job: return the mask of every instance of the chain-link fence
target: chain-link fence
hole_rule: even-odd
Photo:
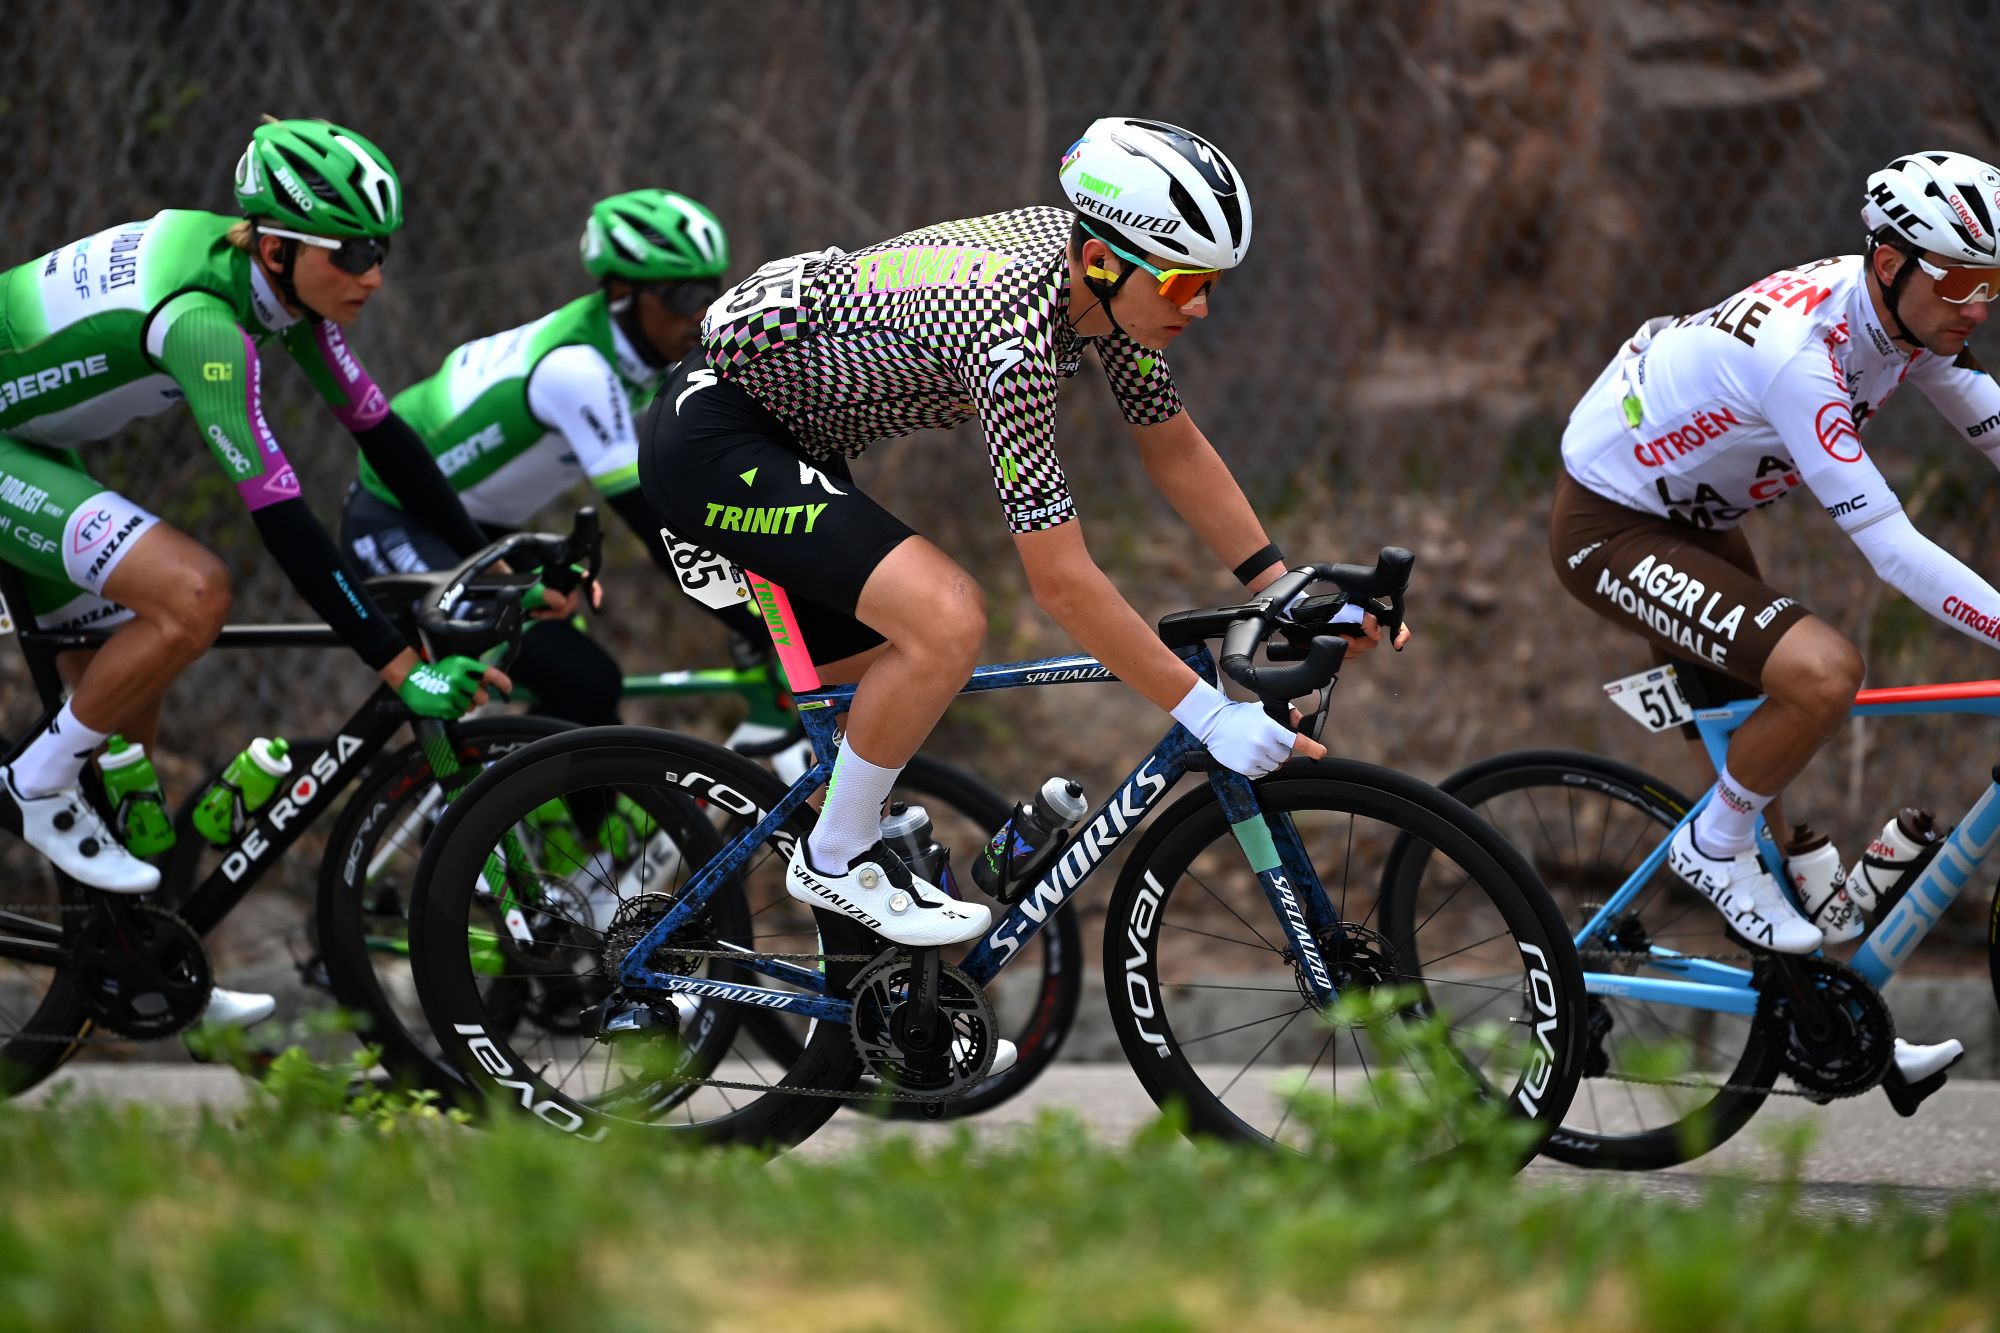
[[[0,260],[25,261],[80,234],[166,206],[230,208],[230,169],[259,113],[325,116],[360,128],[391,154],[406,184],[410,226],[355,340],[378,378],[393,389],[431,371],[457,342],[524,322],[586,288],[573,242],[593,198],[643,184],[672,185],[717,208],[743,270],[777,253],[868,243],[920,223],[1057,199],[1055,164],[1084,124],[1111,111],[1195,126],[1228,150],[1255,190],[1254,254],[1173,356],[1185,396],[1294,555],[1353,559],[1390,540],[1419,550],[1420,652],[1350,673],[1340,744],[1432,776],[1505,744],[1561,739],[1671,768],[1682,758],[1608,720],[1593,682],[1638,666],[1642,651],[1562,598],[1548,572],[1541,527],[1566,412],[1625,333],[1647,315],[1691,311],[1781,265],[1858,248],[1861,179],[1898,152],[1935,145],[2000,157],[2000,97],[1983,64],[2000,32],[1994,5],[1850,0],[1404,0],[1129,6],[1006,0],[975,7],[921,3],[513,5],[490,0],[276,6],[244,0],[78,0],[17,10],[0,54],[0,134],[10,149]],[[1225,584],[1142,484],[1108,394],[1088,376],[1068,392],[1060,443],[1098,557],[1149,615],[1223,595]],[[1984,652],[1887,595],[1831,526],[1802,502],[1754,524],[1769,572],[1867,647],[1876,679],[1995,675]],[[861,464],[862,481],[949,546],[990,588],[996,654],[1056,648],[1013,569],[974,437],[964,432],[883,446]],[[204,661],[172,697],[168,745],[218,759],[256,730],[302,733],[332,721],[370,682],[348,655],[285,653]],[[253,619],[299,613],[183,416],[148,423],[87,456],[96,473],[223,551]],[[940,743],[1019,786],[1059,761],[1104,784],[1157,720],[1115,691],[955,711]],[[1806,784],[1857,836],[1893,805],[1918,797],[1953,804],[1992,755],[1977,730],[1915,728],[1852,735]],[[1978,562],[2000,486],[1918,401],[1872,422],[1870,441],[1922,527]],[[626,547],[618,550],[608,634],[634,664],[690,664],[721,647]],[[278,371],[271,418],[319,514],[331,524],[355,454],[295,375]],[[9,718],[26,721],[16,664]]]

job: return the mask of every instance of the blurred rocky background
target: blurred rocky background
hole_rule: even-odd
[[[973,7],[910,2],[523,6],[483,0],[278,6],[246,0],[77,0],[16,11],[0,61],[0,136],[9,145],[0,262],[23,262],[83,233],[168,206],[230,210],[230,170],[259,113],[326,116],[361,129],[391,154],[406,184],[410,224],[354,342],[392,390],[430,372],[458,342],[527,321],[586,289],[574,242],[590,201],[651,183],[693,193],[725,219],[741,272],[779,253],[869,243],[920,223],[1058,199],[1054,169],[1063,150],[1096,115],[1124,112],[1181,122],[1219,141],[1247,176],[1257,205],[1254,253],[1172,357],[1185,397],[1294,558],[1365,559],[1391,541],[1417,550],[1414,646],[1355,665],[1340,684],[1329,739],[1339,751],[1439,778],[1466,762],[1525,743],[1597,748],[1698,789],[1702,777],[1676,740],[1649,737],[1604,703],[1598,684],[1644,665],[1644,651],[1562,596],[1549,570],[1543,526],[1567,411],[1628,331],[1648,316],[1694,310],[1784,264],[1859,249],[1861,180],[1897,153],[1933,145],[2000,157],[2000,6],[1981,0],[1339,0],[1134,6],[1009,0]],[[1146,615],[1230,599],[1234,585],[1146,487],[1100,377],[1089,369],[1067,390],[1060,442],[1094,554]],[[1991,653],[1888,593],[1823,514],[1803,500],[1751,520],[1767,573],[1864,646],[1872,684],[1998,676]],[[858,466],[860,481],[958,556],[988,588],[994,658],[1066,652],[1065,639],[1030,603],[986,481],[981,439],[970,429],[881,445]],[[1116,686],[970,700],[952,711],[934,746],[1019,796],[1060,770],[1103,795],[1164,721]],[[1852,854],[1898,805],[1925,801],[1954,819],[2000,756],[2000,727],[1948,719],[1851,724],[1790,798]],[[337,721],[371,689],[370,674],[344,652],[205,660],[169,696],[168,775],[185,790],[256,733],[311,734]],[[90,451],[91,469],[224,553],[250,620],[304,617],[186,418],[172,415]],[[1922,528],[1991,575],[2000,480],[1911,393],[1869,425],[1871,446]],[[618,533],[600,631],[633,671],[720,662],[722,641]],[[354,469],[354,447],[293,372],[274,367],[272,421],[329,526]],[[0,697],[12,732],[37,711],[18,662],[0,654]],[[1984,885],[1948,925],[1964,967],[1983,943]],[[727,714],[646,706],[631,718],[720,734]],[[281,897],[309,891],[312,839],[292,855]],[[260,932],[298,915],[275,903],[258,913]]]

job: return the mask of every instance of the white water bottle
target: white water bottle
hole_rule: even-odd
[[[1903,877],[1912,861],[1942,838],[1933,812],[1927,808],[1905,807],[1885,825],[1880,835],[1867,848],[1848,875],[1848,893],[1861,910],[1871,912],[1876,910]]]
[[[1848,892],[1848,878],[1828,837],[1803,824],[1795,824],[1785,851],[1786,865],[1799,905],[1806,918],[1822,930],[1826,942],[1833,943],[1856,939],[1863,929],[1862,915]]]

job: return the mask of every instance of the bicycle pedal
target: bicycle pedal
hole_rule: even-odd
[[[1913,1117],[1923,1102],[1946,1084],[1950,1070],[1959,1062],[1955,1062],[1915,1083],[1906,1082],[1900,1072],[1892,1067],[1883,1081],[1883,1089],[1898,1115],[1905,1118]]]

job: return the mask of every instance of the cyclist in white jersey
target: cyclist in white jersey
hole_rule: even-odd
[[[1564,585],[1591,609],[1642,634],[1726,697],[1768,696],[1733,737],[1711,801],[1669,847],[1669,866],[1717,906],[1741,935],[1777,951],[1804,954],[1859,930],[1854,907],[1839,894],[1818,924],[1803,917],[1752,851],[1754,822],[1845,720],[1863,677],[1862,655],[1839,631],[1763,581],[1737,524],[1803,485],[1866,556],[1879,576],[1937,619],[1988,644],[2000,641],[2000,594],[1985,578],[1919,533],[1863,446],[1861,430],[1903,383],[1915,385],[1967,440],[2000,467],[2000,391],[1966,347],[2000,290],[2000,170],[1963,154],[1924,151],[1899,158],[1867,180],[1865,252],[1778,271],[1699,314],[1649,322],[1620,350],[1576,408],[1562,442],[1565,468],[1551,520],[1551,554]],[[1917,1049],[1899,1041],[1898,1064],[1913,1081],[1957,1058],[1959,1043]]]

